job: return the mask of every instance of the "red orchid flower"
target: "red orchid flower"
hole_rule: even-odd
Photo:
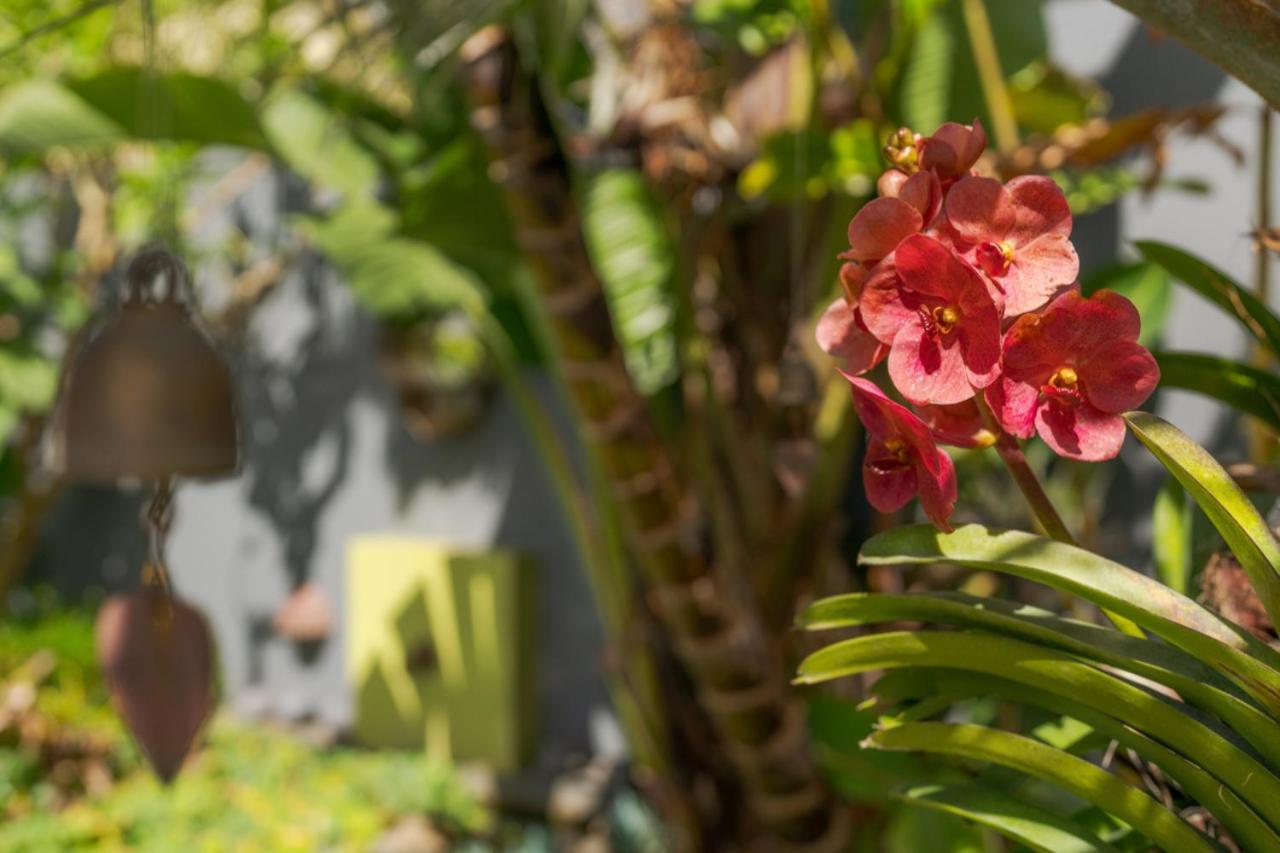
[[[900,242],[907,236],[921,232],[936,216],[942,202],[942,191],[937,177],[929,172],[919,172],[909,177],[884,183],[882,196],[868,202],[859,209],[848,225],[849,250],[839,255],[843,259],[865,263],[874,263],[891,254]],[[884,174],[903,174],[893,169]]]
[[[830,355],[845,359],[848,372],[854,374],[864,373],[882,361],[888,352],[888,348],[872,335],[867,328],[858,307],[861,284],[865,271],[856,263],[845,263],[842,268],[840,276],[845,295],[837,298],[824,313],[818,322],[815,335],[820,348]]]
[[[896,387],[909,401],[919,404],[955,404],[974,397],[975,390],[991,384],[997,376],[1000,348],[1000,310],[982,277],[945,245],[928,235],[912,235],[903,240],[891,258],[881,262],[865,284],[859,303],[861,314],[871,334],[890,346],[889,373]]]
[[[923,138],[917,143],[920,168],[934,172],[944,183],[968,174],[982,153],[987,143],[987,136],[979,121],[975,119],[972,125],[967,126],[949,122],[942,125],[931,136]]]
[[[1003,380],[987,390],[988,399],[1008,433],[1027,439],[1035,432],[1059,455],[1081,460],[1100,461],[1116,457],[1125,437],[1125,423],[1118,414],[1142,404],[1158,384],[1160,371],[1152,355],[1137,342],[1140,326],[1139,312],[1125,296],[1104,289],[1087,298],[1074,289],[1056,298],[1043,312],[1023,315],[1010,327],[1003,344]]]
[[[1014,317],[1042,306],[1056,293],[1074,282],[1079,270],[1078,256],[1069,239],[1072,226],[1071,213],[1063,192],[1052,179],[1041,176],[1020,176],[1003,185],[994,179],[970,176],[960,179],[948,192],[944,205],[946,219],[952,231],[969,247],[965,255],[1001,288],[1005,295],[1005,317]]]
[[[986,426],[974,400],[970,399],[961,403],[946,405],[918,405],[914,407],[915,412],[930,429],[933,436],[940,443],[952,446],[969,449],[990,447],[997,438]]]
[[[939,449],[925,424],[906,408],[890,399],[871,381],[845,373],[852,389],[854,407],[869,436],[868,446],[863,465],[864,488],[869,501],[877,510],[887,513],[898,510],[917,495],[926,514],[938,528],[949,532],[951,528],[948,522],[958,495],[954,465],[946,452]]]

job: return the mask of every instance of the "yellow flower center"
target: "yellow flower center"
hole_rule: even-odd
[[[884,444],[885,448],[900,462],[907,462],[907,449],[905,443],[899,438],[888,439]]]
[[[948,305],[946,306],[940,306],[933,309],[933,318],[937,328],[941,334],[948,334],[955,328],[961,317],[959,310],[954,306]]]
[[[1049,380],[1049,384],[1055,388],[1060,390],[1067,391],[1075,390],[1079,380],[1077,373],[1072,367],[1066,366],[1062,366],[1054,373]]]

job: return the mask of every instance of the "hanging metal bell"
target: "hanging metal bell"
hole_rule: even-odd
[[[53,464],[73,480],[112,481],[124,478],[151,479],[172,476],[211,476],[233,472],[238,464],[238,435],[230,371],[177,296],[187,282],[184,265],[167,251],[155,249],[139,253],[128,269],[126,295],[117,313],[69,353],[55,416]],[[163,296],[153,292],[157,280],[164,278]]]

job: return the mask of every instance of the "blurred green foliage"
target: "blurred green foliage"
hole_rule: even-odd
[[[7,679],[33,655],[48,650],[57,664],[38,690],[34,707],[49,735],[68,742],[92,738],[110,747],[112,768],[122,775],[107,794],[80,794],[66,809],[53,810],[58,798],[46,761],[6,730],[0,730],[0,797],[7,820],[0,821],[0,850],[88,850],[363,850],[399,816],[429,814],[437,824],[463,834],[481,832],[489,824],[486,812],[466,793],[453,769],[429,764],[419,752],[316,748],[293,735],[219,717],[211,724],[205,744],[172,787],[162,787],[147,769],[110,708],[94,659],[92,617],[89,611],[60,609],[45,602],[0,624],[0,678]]]

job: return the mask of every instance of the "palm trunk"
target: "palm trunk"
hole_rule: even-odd
[[[643,570],[651,598],[709,718],[745,798],[743,838],[761,839],[765,849],[841,850],[848,841],[849,814],[836,806],[811,759],[803,705],[790,696],[782,655],[769,643],[757,614],[732,594],[691,546],[696,500],[685,486],[651,420],[646,402],[630,382],[599,279],[589,259],[567,165],[534,79],[520,69],[510,38],[493,29],[479,33],[463,50],[472,123],[490,149],[491,174],[503,187],[515,220],[520,245],[537,280],[564,375],[587,443],[596,456],[628,526],[633,554]]]

